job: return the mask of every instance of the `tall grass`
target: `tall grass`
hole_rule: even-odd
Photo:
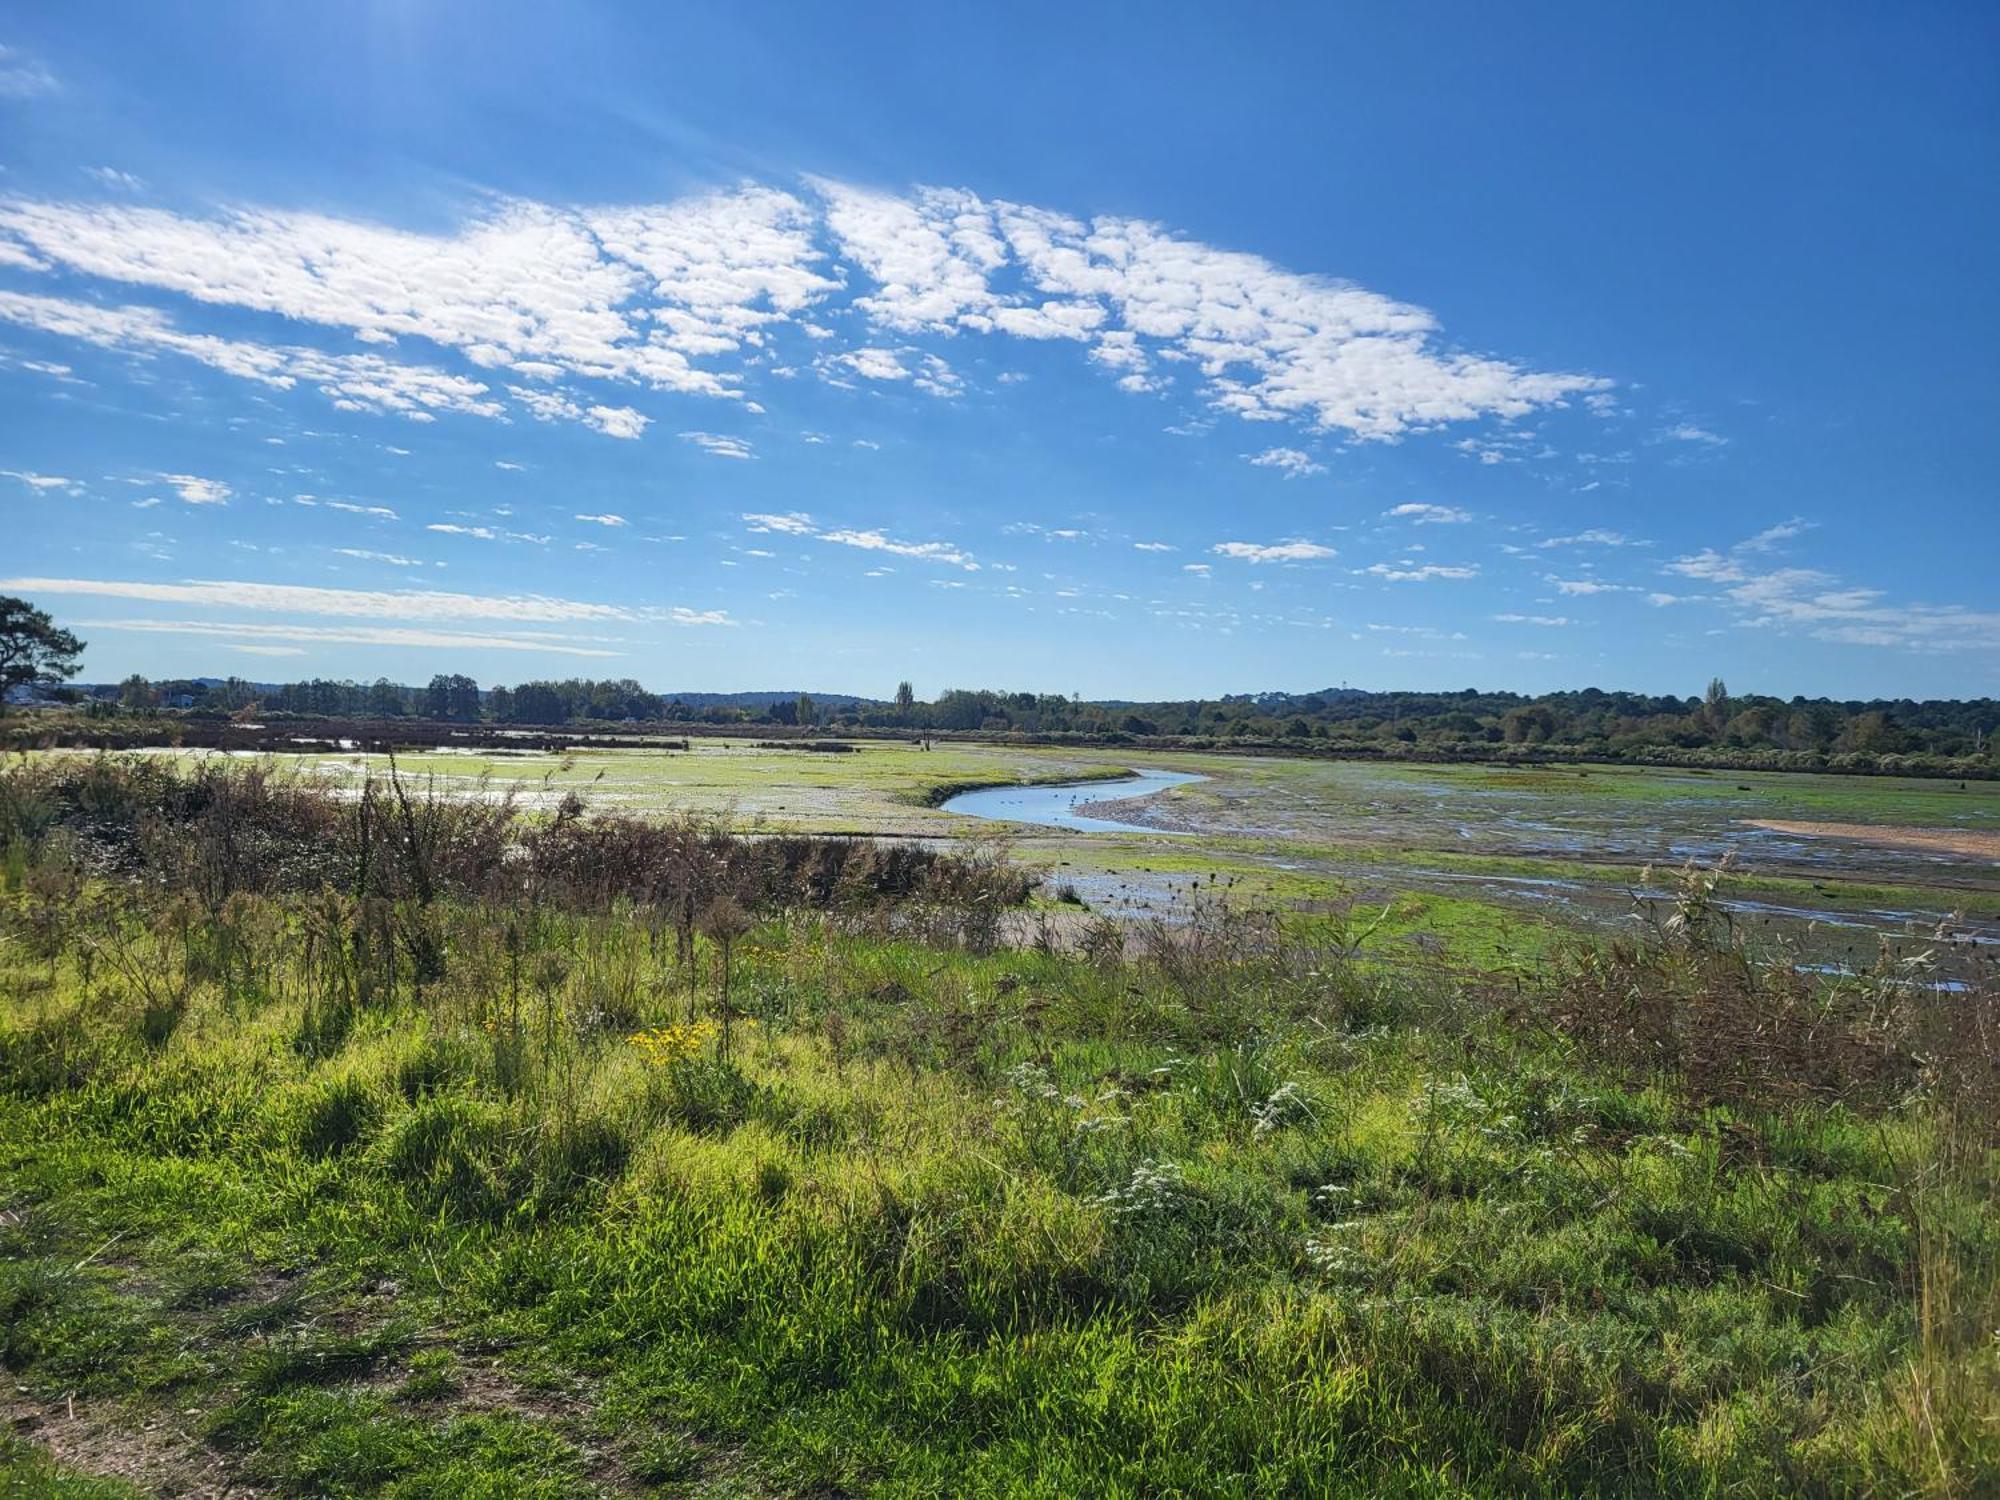
[[[1301,923],[1201,907],[1184,924],[997,942],[1028,881],[1002,861],[860,842],[746,837],[691,819],[644,825],[569,808],[550,819],[392,784],[346,800],[248,771],[183,778],[107,760],[0,776],[8,882],[0,909],[0,1357],[18,1386],[207,1412],[207,1444],[249,1478],[291,1493],[495,1486],[542,1474],[551,1494],[660,1473],[803,1493],[1987,1494],[2000,1467],[2000,1257],[1990,979],[1944,993],[1909,965],[1817,981],[1717,930],[1695,874],[1671,924],[1496,977],[1377,960],[1364,912]],[[541,1381],[588,1381],[589,1421],[525,1399],[482,1428],[440,1371],[499,1349]],[[258,1302],[236,1287],[305,1263],[388,1294],[322,1307],[305,1284]]]

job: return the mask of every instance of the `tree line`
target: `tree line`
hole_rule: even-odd
[[[1717,679],[1699,696],[1652,695],[1592,688],[1534,696],[1505,692],[1375,692],[1347,689],[1140,702],[1092,701],[1057,694],[952,688],[924,702],[904,682],[890,698],[828,704],[801,692],[747,703],[692,703],[648,690],[632,678],[535,680],[486,688],[462,674],[439,674],[423,685],[320,679],[261,686],[238,679],[155,681],[132,677],[114,691],[121,711],[414,720],[530,726],[609,724],[787,726],[927,733],[988,733],[1102,740],[1139,739],[1287,743],[1301,749],[1471,750],[1480,747],[1534,747],[1612,755],[1701,750],[1872,756],[1990,757],[2000,709],[1996,700],[1854,700],[1733,694]]]
[[[1099,700],[1027,691],[951,688],[924,702],[905,679],[888,698],[817,701],[808,693],[684,698],[651,692],[634,679],[539,679],[485,688],[467,675],[438,673],[421,685],[319,678],[265,685],[239,678],[150,681],[136,674],[113,686],[64,688],[79,669],[83,643],[25,600],[0,596],[0,704],[20,698],[81,704],[89,716],[168,714],[205,718],[294,717],[559,727],[578,724],[755,726],[1002,735],[1095,741],[1277,746],[1310,751],[1460,758],[1482,754],[1552,754],[1794,768],[1910,769],[1981,774],[2000,769],[1993,742],[2000,715],[1997,700],[1866,700],[1734,695],[1718,677],[1699,696],[1650,695],[1593,688],[1533,696],[1504,692],[1372,692],[1346,688],[1143,702]]]

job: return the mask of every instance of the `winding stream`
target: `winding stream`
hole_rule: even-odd
[[[1166,771],[1151,771],[1120,779],[1050,785],[1013,785],[989,788],[960,794],[942,804],[942,811],[980,818],[1026,823],[1084,832],[1174,832],[1141,824],[1091,816],[1079,809],[1099,802],[1149,796],[1179,785],[1208,779],[1199,775]]]

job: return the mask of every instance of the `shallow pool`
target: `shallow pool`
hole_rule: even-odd
[[[1203,776],[1167,771],[1152,771],[1120,779],[1055,785],[1010,785],[963,793],[942,803],[942,811],[987,819],[1029,823],[1075,831],[1167,833],[1171,831],[1090,815],[1078,809],[1100,802],[1149,796],[1182,784],[1206,780]]]

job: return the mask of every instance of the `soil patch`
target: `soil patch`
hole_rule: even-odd
[[[1961,854],[1973,857],[2000,861],[2000,834],[1958,829],[1936,829],[1834,822],[1746,820],[1751,826],[1775,832],[1810,837],[1842,838],[1887,847]]]
[[[0,1413],[16,1435],[41,1447],[66,1466],[93,1477],[121,1479],[151,1494],[183,1500],[251,1500],[261,1492],[235,1477],[223,1459],[159,1416],[140,1416],[112,1403],[72,1401],[34,1403],[18,1397],[0,1403]]]

